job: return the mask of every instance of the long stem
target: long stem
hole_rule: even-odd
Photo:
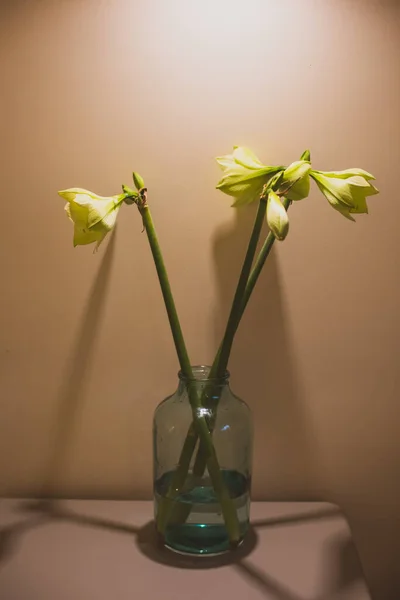
[[[191,378],[192,374],[191,366],[177,312],[161,250],[158,240],[150,210],[147,204],[139,208],[147,235],[156,268],[167,313],[174,342],[181,370],[186,377]]]
[[[271,250],[276,239],[273,233],[270,231],[267,236],[265,241],[259,253],[248,279],[243,296],[241,308],[237,319],[235,334],[252,293]],[[291,200],[282,197],[282,203],[287,212],[291,204]]]
[[[222,370],[220,359],[224,345],[232,347],[232,342],[246,307],[265,263],[276,239],[272,232],[269,232],[252,269],[249,276],[242,295],[240,307],[235,313],[236,317],[235,321],[232,319],[229,336],[233,338],[231,340],[225,335],[214,360],[212,369],[216,372]],[[188,431],[186,440],[191,439],[193,447],[185,444],[182,450],[178,472],[180,465],[183,469],[186,464],[190,464],[191,458],[187,453],[195,451],[196,438],[193,426],[192,424]],[[204,451],[200,445],[193,468],[193,474],[200,477],[204,471],[205,465]],[[210,431],[212,432],[214,427],[217,407],[215,407],[214,413],[214,417],[209,424]],[[286,210],[290,208],[291,201],[283,197],[282,202]],[[183,519],[187,517],[187,513],[179,516]],[[185,473],[180,473],[181,478],[185,477]]]
[[[266,206],[266,198],[262,197],[260,200],[252,232],[243,264],[222,343],[211,367],[209,378],[214,379],[223,376],[226,369],[234,337],[238,324],[238,317],[241,312],[241,308],[245,291],[255,254],[265,216]],[[197,439],[194,422],[188,430],[184,445],[181,452],[177,468],[169,487],[167,497],[175,493],[185,481],[192,457],[195,450]],[[193,475],[202,475],[205,468],[205,460],[204,447],[200,444],[193,470]],[[186,519],[189,509],[177,507],[175,511],[174,520],[182,521]],[[159,519],[160,525],[163,527],[166,516],[163,512]],[[213,419],[207,425],[212,427]],[[200,404],[203,404],[203,397]],[[215,395],[211,392],[210,396]]]
[[[249,300],[268,256],[276,239],[273,233],[270,231],[258,255],[253,268],[247,278],[245,286],[241,289],[240,302],[240,306],[234,308],[235,301],[232,306],[230,324],[228,323],[223,340],[214,360],[213,366],[218,373],[226,370],[232,346],[233,340]],[[205,465],[205,458],[203,449],[200,445],[193,468],[193,472],[195,476],[201,476],[204,471]],[[212,419],[209,424],[209,428],[212,434],[215,424],[218,401],[217,401]],[[282,203],[287,211],[291,201],[283,197]],[[254,251],[252,261],[255,253]]]
[[[194,420],[195,429],[207,458],[207,466],[213,486],[220,502],[225,523],[230,540],[233,545],[237,544],[240,539],[239,523],[236,510],[222,476],[212,439],[205,417],[201,410],[202,406],[193,384],[193,375],[173,297],[166,269],[151,214],[146,201],[138,206],[142,217],[153,256],[166,308],[175,345],[182,372],[188,380],[188,392]]]
[[[235,334],[240,320],[241,308],[245,291],[250,273],[265,216],[266,208],[266,197],[261,197],[259,203],[258,210],[242,268],[225,331],[222,344],[214,362],[213,366],[216,372],[215,376],[223,376],[227,366]],[[214,376],[213,369],[211,369],[210,378]]]

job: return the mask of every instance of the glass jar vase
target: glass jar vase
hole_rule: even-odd
[[[164,545],[175,551],[187,554],[212,555],[223,553],[243,541],[249,526],[251,469],[253,432],[251,414],[247,405],[231,392],[228,372],[220,379],[209,379],[210,367],[196,366],[192,368],[194,378],[189,380],[180,373],[178,387],[175,393],[165,399],[155,410],[153,425],[154,491],[155,523]],[[206,423],[206,433],[210,432],[217,469],[213,468],[199,428],[202,420]],[[234,516],[236,535],[233,542],[226,513]]]

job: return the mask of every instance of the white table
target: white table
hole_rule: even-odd
[[[236,553],[213,558],[187,558],[157,547],[154,537],[151,502],[66,500],[58,501],[53,511],[38,507],[35,501],[2,499],[0,503],[0,600],[266,600],[370,600],[347,522],[339,510],[332,505],[321,503],[252,503],[252,530],[246,542]]]

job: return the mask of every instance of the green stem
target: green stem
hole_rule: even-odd
[[[193,375],[173,297],[166,269],[151,214],[145,198],[138,206],[148,238],[155,264],[166,308],[171,329],[182,373],[188,380],[187,388],[193,415],[195,432],[200,439],[202,446],[207,458],[207,466],[214,489],[220,502],[225,524],[231,543],[236,546],[240,539],[239,523],[235,507],[224,482],[211,436],[206,419],[201,410],[202,406],[193,383]],[[185,470],[184,477],[180,485],[179,490],[185,480],[190,461],[190,457],[193,453],[194,449],[189,456],[190,443],[186,444],[189,463],[184,463]],[[168,517],[169,507],[167,502],[173,498],[167,498],[163,509],[161,511],[163,518]],[[163,533],[164,527],[158,530]]]
[[[257,213],[249,243],[236,290],[224,335],[222,344],[214,362],[210,374],[210,378],[223,376],[226,370],[235,334],[242,314],[241,309],[244,295],[251,269],[265,216],[266,208],[266,199],[263,195],[260,199]]]
[[[219,372],[222,371],[220,360],[223,346],[230,344],[231,349],[233,338],[238,328],[241,319],[265,263],[276,239],[272,232],[269,232],[252,269],[248,278],[244,291],[242,295],[240,308],[235,312],[236,320],[231,322],[231,327],[229,331],[229,339],[225,332],[224,338],[214,360],[212,369]],[[193,468],[193,474],[196,476],[201,476],[205,468],[205,457],[202,447],[200,445]],[[196,438],[195,437],[193,448],[186,446],[186,441],[181,454],[180,465],[190,464],[191,458],[185,453],[194,452],[195,448]],[[217,406],[215,406],[214,414],[209,424],[209,428],[212,434],[215,423]],[[193,439],[195,432],[192,424],[188,431],[187,438]],[[290,208],[291,201],[283,197],[282,202],[286,210]],[[182,472],[181,478],[185,476]],[[187,514],[180,516],[187,517]]]
[[[270,231],[259,253],[253,268],[248,270],[244,288],[241,285],[240,296],[235,307],[235,302],[240,283],[240,279],[232,307],[230,316],[223,340],[214,360],[213,367],[217,373],[225,372],[229,358],[234,338],[244,312],[262,269],[276,239],[273,233]],[[193,475],[200,476],[204,472],[205,464],[205,456],[202,448],[200,445],[193,468]],[[211,434],[214,428],[218,403],[218,399],[209,426]],[[281,201],[287,211],[291,202],[285,198]],[[249,253],[251,240],[243,267],[241,275],[245,269],[246,262]],[[250,268],[253,261],[255,251],[255,248],[251,259]],[[253,231],[256,229],[257,219]]]
[[[255,221],[240,275],[222,343],[215,358],[208,377],[213,380],[223,376],[226,369],[234,337],[240,317],[244,294],[251,269],[265,216],[266,208],[266,199],[264,195],[260,199]],[[188,430],[184,445],[181,452],[177,468],[168,490],[167,497],[173,495],[177,489],[179,490],[186,478],[192,456],[195,450],[197,439],[194,422]],[[205,450],[202,443],[199,448],[193,470],[194,475],[203,475],[205,467]],[[184,521],[190,509],[179,508],[175,509],[173,520]],[[215,421],[212,417],[208,424],[211,431]],[[204,393],[200,403],[204,405]],[[215,395],[211,391],[210,396]]]
[[[236,327],[236,331],[239,324],[258,279],[271,250],[276,239],[272,232],[270,231],[267,236],[249,276],[244,293]],[[291,200],[282,197],[282,203],[287,212],[291,204]]]
[[[157,272],[166,309],[173,338],[181,370],[187,379],[192,377],[192,370],[179,320],[168,277],[160,246],[158,240],[150,210],[147,204],[140,206],[139,210],[143,220],[143,225],[146,231]]]

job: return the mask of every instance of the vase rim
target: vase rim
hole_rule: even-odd
[[[208,376],[211,369],[211,367],[207,365],[192,365],[193,378],[187,377],[181,370],[178,372],[178,376],[181,381],[209,382],[225,383],[229,380],[230,372],[226,369],[223,376],[211,378]]]

